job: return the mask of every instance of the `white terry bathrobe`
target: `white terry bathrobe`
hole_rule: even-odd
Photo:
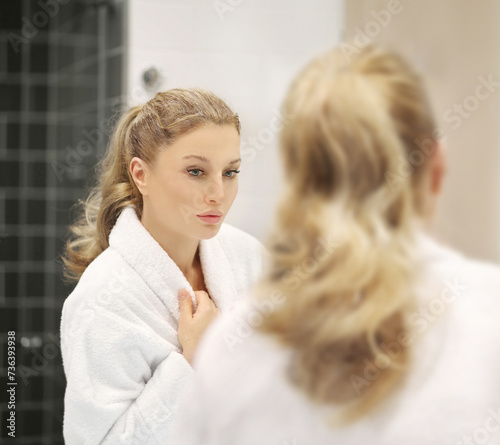
[[[180,269],[140,223],[133,208],[123,210],[109,236],[109,247],[88,266],[75,289],[64,303],[61,325],[62,353],[67,385],[65,397],[64,436],[67,445],[86,444],[168,444],[172,421],[179,397],[189,386],[194,371],[181,354],[177,334],[179,312],[177,295],[180,288],[187,288],[196,306],[193,290]],[[244,295],[262,272],[265,254],[263,247],[255,238],[236,228],[223,224],[217,236],[200,242],[200,257],[206,285],[210,295],[223,314]]]
[[[406,380],[375,409],[358,421],[343,427],[328,428],[325,420],[339,409],[317,406],[288,380],[289,363],[293,352],[258,329],[258,322],[268,309],[247,298],[237,310],[212,325],[201,343],[194,360],[196,374],[192,388],[179,408],[178,422],[172,435],[172,443],[180,445],[387,445],[500,444],[500,331],[497,326],[500,315],[500,270],[497,266],[471,260],[421,234],[417,246],[425,267],[423,275],[417,284],[417,305],[409,320],[413,340],[403,344],[390,343],[385,351],[388,357],[399,354],[403,346],[410,344],[414,356]],[[358,378],[368,385],[375,381],[384,365],[370,360]]]

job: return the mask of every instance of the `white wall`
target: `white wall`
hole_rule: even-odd
[[[240,192],[227,221],[264,240],[271,221],[279,189],[281,173],[277,150],[276,115],[291,79],[312,56],[333,46],[340,42],[344,20],[344,0],[142,0],[129,0],[129,32],[127,74],[127,87],[130,104],[143,102],[151,96],[142,87],[142,72],[153,66],[161,70],[164,80],[159,90],[181,87],[202,87],[211,90],[225,100],[240,116],[242,123],[242,172],[240,176]]]

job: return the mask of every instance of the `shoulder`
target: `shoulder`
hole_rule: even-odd
[[[118,289],[127,285],[137,286],[141,280],[137,279],[135,271],[124,259],[120,254],[113,249],[108,247],[89,265],[80,278],[75,288],[66,301],[78,298],[80,294],[85,294],[87,300],[95,299],[97,295],[107,289]]]
[[[490,290],[499,291],[500,281],[500,266],[490,262],[470,258],[454,249],[424,235],[419,237],[420,248],[423,254],[422,258],[427,269],[431,273],[444,279],[454,279],[460,281],[474,289],[479,288],[486,290]]]
[[[500,316],[500,267],[494,264],[488,262],[471,259],[464,257],[451,277],[462,286],[463,294],[467,296],[464,302],[464,312],[468,314],[472,317],[475,311],[478,323],[482,324],[481,320],[490,319],[496,325],[497,321]]]
[[[64,302],[62,314],[62,328],[68,323],[79,323],[83,321],[82,314],[99,314],[104,319],[110,315],[127,317],[127,314],[145,312],[141,305],[145,306],[146,298],[140,298],[140,296],[146,297],[151,291],[143,280],[139,277],[134,269],[113,248],[108,248],[99,255],[87,268],[74,289]]]
[[[176,325],[169,316],[162,302],[130,265],[113,249],[107,249],[89,265],[73,291],[63,303],[60,328],[63,354],[66,362],[76,344],[86,344],[97,352],[102,346],[92,346],[103,342],[104,348],[126,343],[131,348],[137,348],[153,354],[158,344],[163,345],[167,342],[173,345],[177,344]]]
[[[468,320],[467,323],[475,323],[480,320],[485,324],[495,321],[500,317],[500,267],[495,264],[470,258],[451,248],[443,245],[434,240],[428,238],[421,243],[424,247],[423,265],[426,278],[423,282],[428,284],[434,291],[428,294],[425,300],[432,299],[436,295],[449,306],[447,302],[453,302],[453,312],[463,320]],[[426,302],[431,305],[432,301]]]

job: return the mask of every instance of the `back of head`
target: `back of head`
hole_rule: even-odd
[[[286,98],[284,106],[294,116],[283,129],[281,145],[286,168],[298,192],[305,196],[309,193],[338,198],[342,196],[351,200],[352,204],[362,204],[374,189],[382,189],[388,182],[391,186],[393,175],[404,176],[406,162],[411,173],[406,175],[411,181],[415,210],[420,211],[419,187],[425,170],[425,159],[414,159],[417,151],[422,149],[425,142],[432,140],[435,126],[421,79],[402,57],[396,54],[379,48],[367,47],[352,59],[347,59],[341,51],[331,51],[316,59],[305,68],[292,85]],[[404,185],[405,181],[401,180],[398,185]]]
[[[299,75],[291,86],[284,104],[287,114],[291,116],[282,131],[281,148],[285,168],[286,190],[277,217],[271,245],[272,266],[260,289],[259,298],[267,298],[270,292],[281,292],[285,302],[265,319],[261,329],[277,336],[295,352],[290,374],[291,379],[315,401],[324,404],[342,404],[344,420],[354,420],[372,408],[401,381],[411,357],[410,350],[398,341],[408,328],[406,318],[414,303],[413,284],[419,267],[413,253],[415,221],[422,207],[422,184],[425,179],[427,162],[424,151],[418,163],[411,161],[424,142],[432,141],[435,127],[420,78],[399,55],[370,46],[348,61],[338,49],[314,59]],[[378,378],[368,383],[364,379],[367,363],[385,362]],[[384,345],[399,343],[398,353],[389,359],[384,352]]]
[[[140,219],[142,212],[142,197],[131,175],[129,167],[132,159],[137,157],[152,165],[160,151],[166,148],[179,137],[203,125],[229,125],[235,127],[239,134],[240,126],[238,115],[233,112],[224,101],[211,92],[201,89],[173,89],[164,92],[160,92],[147,103],[133,107],[123,114],[117,123],[109,143],[106,154],[99,166],[98,177],[98,184],[91,192],[86,201],[81,203],[81,216],[71,228],[73,238],[68,242],[64,260],[66,267],[65,274],[68,279],[78,279],[87,267],[109,244],[109,234],[122,210],[129,205],[133,205]]]

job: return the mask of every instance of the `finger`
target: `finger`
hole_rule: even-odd
[[[180,289],[178,293],[180,316],[184,318],[192,318],[193,314],[193,303],[191,298],[189,294],[186,289]]]
[[[212,302],[213,305],[212,301],[208,295],[205,291],[199,290],[201,291],[195,291],[194,294],[199,307],[203,307],[208,305]]]

